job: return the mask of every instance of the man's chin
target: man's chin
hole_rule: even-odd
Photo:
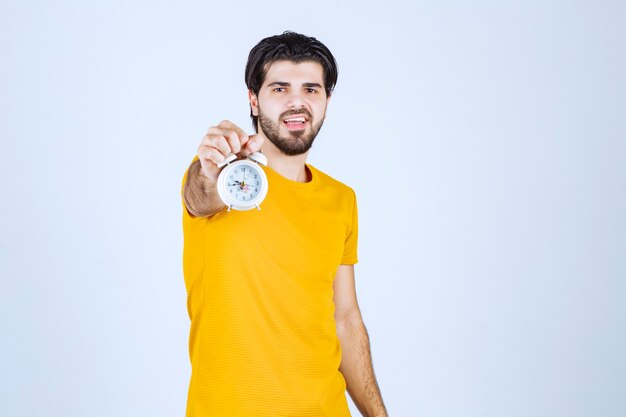
[[[303,137],[299,137],[297,138],[291,138],[286,140],[282,137],[278,142],[271,139],[270,140],[279,151],[285,155],[290,156],[295,156],[300,155],[306,153],[310,149],[312,145],[312,141],[306,143]]]

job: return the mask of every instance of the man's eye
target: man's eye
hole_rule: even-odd
[[[308,93],[317,93],[317,90],[312,88],[307,88],[306,91]]]
[[[283,92],[285,89],[282,87],[278,87],[273,89],[275,90],[273,91],[278,92]]]

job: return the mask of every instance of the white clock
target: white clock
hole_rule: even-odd
[[[245,159],[238,160],[235,154],[228,155],[224,161],[219,166],[223,168],[218,177],[217,182],[217,188],[218,194],[221,199],[228,207],[228,211],[232,209],[241,210],[248,210],[254,208],[260,209],[260,204],[264,199],[268,190],[268,184],[267,177],[261,165],[267,166],[267,159],[261,152],[254,152]]]

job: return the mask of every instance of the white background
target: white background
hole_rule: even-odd
[[[208,126],[227,118],[252,131],[243,76],[248,52],[260,39],[289,29],[317,37],[331,49],[339,63],[339,80],[324,126],[309,157],[311,163],[357,190],[360,213],[360,243],[357,276],[360,305],[371,336],[375,369],[391,416],[615,417],[626,415],[626,47],[626,6],[620,1],[516,1],[310,2],[4,1],[0,2],[0,329],[0,416],[183,416],[190,370],[187,353],[188,322],[182,273],[181,178]]]

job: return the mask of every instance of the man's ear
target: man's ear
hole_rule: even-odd
[[[253,116],[258,116],[258,99],[257,97],[252,90],[248,90],[248,96],[250,104],[251,112]]]

